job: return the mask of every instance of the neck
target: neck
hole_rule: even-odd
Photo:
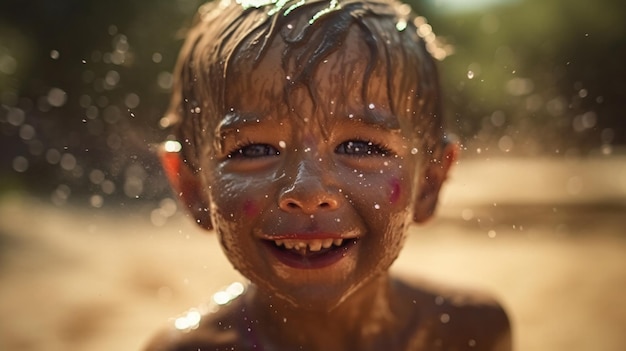
[[[317,309],[301,308],[270,294],[265,293],[252,286],[246,296],[246,303],[250,318],[257,320],[257,332],[263,344],[272,345],[277,349],[310,350],[339,350],[352,349],[360,343],[364,343],[363,349],[374,347],[377,339],[384,338],[388,343],[391,329],[397,331],[398,323],[401,323],[400,311],[396,308],[396,295],[388,274],[383,274],[358,290],[337,306],[329,310],[325,308]]]

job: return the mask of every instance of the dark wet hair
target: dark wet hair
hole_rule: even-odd
[[[418,33],[416,17],[407,5],[391,0],[259,0],[222,0],[209,3],[200,7],[197,22],[188,34],[176,67],[173,94],[169,111],[164,121],[176,128],[176,138],[182,143],[185,160],[196,166],[198,147],[206,138],[206,133],[213,133],[214,117],[226,114],[225,96],[232,67],[242,60],[258,63],[274,39],[279,35],[285,44],[282,65],[293,70],[292,83],[285,86],[286,97],[291,86],[302,84],[306,86],[315,101],[312,77],[319,64],[330,54],[340,49],[352,26],[358,27],[369,52],[369,58],[362,82],[362,101],[368,101],[369,78],[375,69],[383,69],[386,74],[390,110],[397,115],[410,115],[414,122],[414,137],[418,138],[421,147],[436,158],[443,141],[442,111],[438,76],[435,61],[426,48],[424,40]]]

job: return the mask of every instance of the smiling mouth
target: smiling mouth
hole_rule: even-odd
[[[265,235],[261,237],[264,246],[268,248],[270,254],[283,264],[290,267],[298,269],[321,269],[335,264],[347,257],[353,257],[354,248],[358,246],[361,238],[361,231],[357,229],[353,229],[340,233],[328,233],[324,232],[310,233],[289,233],[274,235]]]
[[[344,246],[344,241],[350,240],[354,241],[357,239],[347,239],[345,240],[340,238],[334,239],[328,238],[330,239],[317,239],[307,240],[289,239],[275,240],[273,241],[276,247],[280,249],[293,251],[303,256],[316,253],[323,253]]]

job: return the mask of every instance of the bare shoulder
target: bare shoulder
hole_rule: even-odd
[[[240,348],[243,341],[242,335],[241,304],[239,299],[214,311],[201,313],[197,310],[193,309],[172,321],[171,325],[167,326],[158,332],[148,342],[145,351],[184,351],[211,350],[231,350]]]
[[[409,347],[416,350],[423,348],[447,350],[491,350],[504,351],[511,350],[511,331],[509,318],[503,306],[492,296],[484,292],[467,290],[420,281],[411,281],[410,283],[398,282],[400,289],[404,291],[403,296],[412,300],[418,314],[414,327],[414,341],[420,344],[420,347]]]

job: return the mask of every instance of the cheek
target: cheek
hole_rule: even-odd
[[[395,204],[398,200],[400,198],[402,190],[401,189],[401,183],[399,179],[395,177],[390,180],[389,185],[390,186],[389,201],[390,204]]]
[[[246,217],[250,218],[252,217],[256,217],[259,213],[259,207],[255,201],[251,199],[246,199],[243,203],[242,207],[242,211]]]

